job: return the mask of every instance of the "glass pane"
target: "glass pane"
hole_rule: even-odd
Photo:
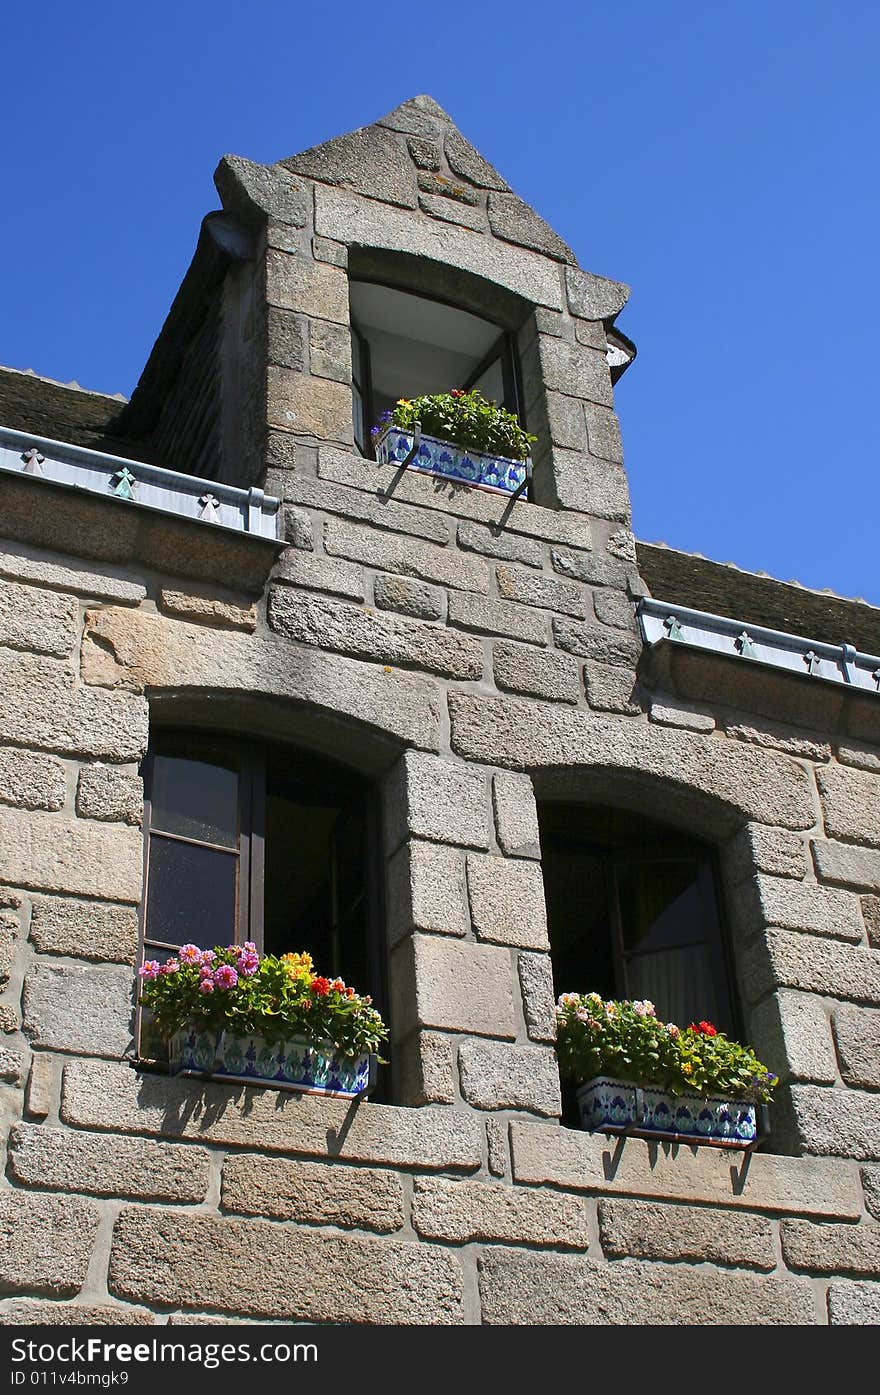
[[[474,383],[473,387],[481,392],[486,399],[499,405],[504,405],[504,384],[501,360],[499,358],[494,360]]]
[[[231,943],[235,936],[238,858],[237,854],[176,842],[152,833],[150,840],[146,918],[146,939],[177,945],[192,941],[204,948]]]
[[[266,881],[264,907],[264,941],[267,952],[278,953],[307,951],[312,954],[317,971],[327,974],[336,970],[332,960],[333,892],[331,860],[331,835],[336,816],[336,808],[298,802],[275,789],[269,784],[266,803]]]
[[[677,861],[639,861],[618,870],[618,890],[625,953],[632,954],[648,953],[705,940],[708,928],[703,922],[703,908],[697,880],[698,864],[690,859]]]
[[[151,788],[151,828],[233,849],[238,847],[238,798],[239,776],[231,758],[207,753],[201,759],[158,754],[153,761]]]

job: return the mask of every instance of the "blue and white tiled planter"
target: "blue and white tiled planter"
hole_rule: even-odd
[[[681,1141],[704,1142],[720,1146],[747,1148],[753,1146],[758,1136],[756,1104],[747,1101],[694,1096],[675,1096],[606,1077],[597,1077],[579,1086],[576,1093],[582,1126],[586,1129]]]
[[[169,1064],[171,1072],[204,1075],[219,1079],[327,1095],[354,1097],[364,1092],[370,1084],[372,1058],[369,1053],[355,1058],[338,1055],[331,1043],[315,1046],[298,1037],[270,1043],[260,1036],[235,1036],[224,1031],[204,1030],[191,1026],[174,1033],[169,1044]]]
[[[473,450],[468,451],[454,444],[423,434],[416,456],[410,463],[409,468],[460,483],[465,483],[500,494],[511,495],[521,488],[527,477],[527,462],[500,457]],[[388,464],[401,464],[412,450],[414,437],[412,433],[393,426],[384,429],[374,440],[377,462]]]

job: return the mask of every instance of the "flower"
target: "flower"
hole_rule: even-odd
[[[479,390],[452,389],[448,392],[424,395],[411,399],[399,398],[389,418],[397,429],[411,433],[418,421],[425,434],[457,446],[466,451],[480,451],[505,459],[526,460],[536,437],[525,431],[514,413],[485,398]],[[384,413],[373,434],[381,434],[387,424]]]
[[[684,1093],[768,1102],[779,1079],[757,1059],[751,1048],[729,1039],[709,1021],[693,1022],[684,1032],[673,1022],[661,1022],[651,1001],[603,1001],[599,994],[562,993],[556,1010],[558,1054],[562,1075],[579,1084],[601,1075],[657,1089],[674,1096]]]
[[[240,944],[204,950],[193,944],[185,946],[163,966],[151,959],[142,966],[140,1004],[150,1010],[157,1032],[166,1040],[183,1027],[194,1027],[199,1031],[224,1030],[233,1036],[261,1036],[269,1045],[300,1035],[311,1045],[332,1043],[337,1053],[352,1058],[377,1051],[389,1032],[368,995],[360,995],[341,978],[315,974],[311,954],[260,955],[253,941]]]

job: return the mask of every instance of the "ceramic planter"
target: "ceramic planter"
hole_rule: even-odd
[[[235,1036],[222,1030],[206,1030],[190,1026],[175,1033],[169,1044],[169,1065],[172,1073],[206,1075],[219,1080],[229,1080],[303,1092],[348,1097],[359,1096],[371,1087],[375,1073],[375,1057],[367,1054],[354,1058],[339,1055],[331,1043],[311,1044],[303,1038],[295,1037],[270,1043],[260,1036]]]
[[[423,434],[418,451],[409,468],[460,483],[465,483],[497,493],[513,495],[523,484],[527,476],[527,461],[509,459],[474,450],[467,450],[457,445]],[[380,463],[401,464],[412,450],[414,438],[413,433],[389,425],[374,439],[376,458]]]
[[[693,1096],[672,1096],[653,1089],[605,1077],[596,1077],[578,1087],[576,1094],[582,1126],[589,1130],[740,1148],[753,1147],[758,1138],[757,1106],[750,1101]]]

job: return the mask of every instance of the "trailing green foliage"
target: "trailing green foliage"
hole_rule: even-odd
[[[420,421],[423,433],[462,447],[513,460],[526,460],[532,444],[537,438],[524,430],[514,414],[488,400],[476,389],[469,392],[457,389],[449,392],[399,400],[390,414],[384,413],[373,433],[378,434],[388,420],[398,428],[410,431]]]

